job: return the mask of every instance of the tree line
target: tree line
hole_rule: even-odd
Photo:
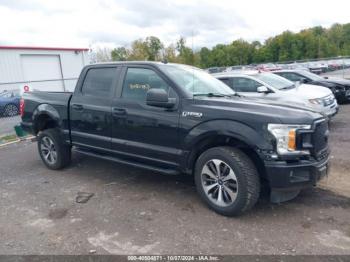
[[[319,26],[302,30],[296,33],[290,31],[286,31],[276,36],[269,38],[262,43],[258,41],[249,42],[245,40],[241,39],[236,40],[229,44],[218,44],[211,48],[203,47],[194,51],[186,43],[186,39],[182,37],[175,43],[165,46],[158,37],[151,36],[133,41],[130,47],[119,47],[110,51],[110,58],[114,61],[141,60],[158,61],[165,60],[169,62],[173,62],[194,65],[203,68],[218,66],[228,66],[252,64],[268,62],[281,62],[342,56],[346,56],[350,55],[350,23],[346,24],[335,24],[328,28]]]

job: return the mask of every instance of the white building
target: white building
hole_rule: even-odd
[[[42,47],[8,46],[0,46],[0,92],[5,90],[20,89],[21,93],[25,89],[47,91],[73,91],[78,77],[82,68],[89,63],[88,52],[88,48],[64,48]]]

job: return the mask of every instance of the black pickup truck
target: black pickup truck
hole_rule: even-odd
[[[320,114],[289,105],[282,105],[241,97],[220,81],[201,70],[185,65],[150,62],[123,62],[91,65],[83,69],[73,93],[35,92],[25,94],[20,105],[23,129],[37,136],[39,153],[46,166],[51,169],[59,169],[69,165],[72,149],[87,155],[134,166],[167,174],[176,174],[183,173],[194,176],[197,189],[201,197],[207,205],[220,214],[231,216],[240,214],[254,206],[258,199],[262,185],[266,185],[271,189],[271,202],[280,202],[288,200],[296,196],[302,188],[314,186],[319,179],[327,174],[329,153],[328,144],[328,121]]]

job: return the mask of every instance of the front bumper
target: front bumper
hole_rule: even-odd
[[[339,111],[339,106],[337,105],[332,107],[331,107],[327,109],[324,113],[329,117],[332,117],[336,115]]]
[[[346,99],[350,100],[350,89],[346,91],[345,94]]]
[[[267,178],[269,181],[270,188],[275,191],[289,191],[298,190],[309,187],[315,186],[319,180],[327,175],[329,171],[329,163],[328,158],[321,161],[311,160],[301,160],[297,162],[293,163],[288,163],[285,161],[265,161],[265,167]]]
[[[349,101],[350,99],[350,89],[345,89],[347,90],[337,90],[334,94],[338,102],[340,102]]]

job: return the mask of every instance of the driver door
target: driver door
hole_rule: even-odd
[[[123,72],[124,78],[119,85],[121,90],[112,103],[112,149],[116,154],[120,154],[128,156],[138,157],[140,161],[149,161],[156,163],[176,166],[181,152],[179,145],[178,131],[179,117],[180,116],[178,102],[179,100],[177,95],[169,83],[162,77],[161,73],[156,71],[154,68],[145,66],[129,66],[123,68]],[[171,109],[150,106],[146,104],[146,92],[152,88],[161,88],[167,91],[170,98],[177,98],[177,105]]]

